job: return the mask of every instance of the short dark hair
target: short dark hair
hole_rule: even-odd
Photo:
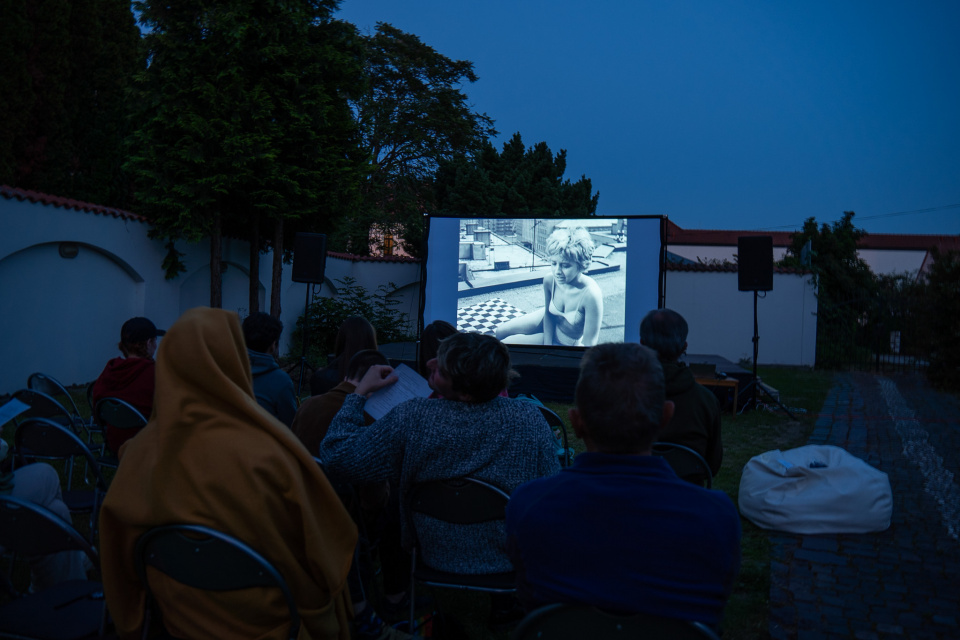
[[[456,328],[448,322],[441,320],[436,320],[425,327],[420,337],[418,360],[419,373],[426,378],[428,374],[426,363],[436,357],[440,342],[444,339],[456,333]]]
[[[370,367],[376,365],[389,365],[389,361],[387,357],[379,351],[371,349],[367,349],[356,352],[350,360],[347,368],[346,379],[353,379],[362,378],[367,372]]]
[[[266,353],[274,342],[278,341],[283,329],[283,325],[281,321],[267,313],[261,312],[255,312],[245,318],[242,325],[242,329],[247,347],[254,351]]]
[[[452,390],[469,395],[475,402],[485,402],[494,398],[506,388],[511,376],[509,352],[506,346],[493,336],[474,333],[456,333],[441,341],[436,357],[440,368],[450,381]]]
[[[653,442],[660,427],[665,399],[665,385],[662,367],[653,351],[636,343],[605,343],[593,347],[586,351],[581,361],[580,373],[575,392],[576,407],[594,443],[600,451],[608,453],[635,453],[647,449]]]
[[[666,361],[677,360],[683,354],[688,334],[688,324],[680,314],[670,309],[665,308],[651,311],[644,317],[640,325],[640,340],[642,344],[654,350],[658,355],[659,359]]]

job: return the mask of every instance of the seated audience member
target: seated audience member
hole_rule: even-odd
[[[236,313],[197,307],[188,311],[174,324],[158,350],[156,412],[140,435],[126,444],[121,453],[119,468],[101,508],[100,523],[102,574],[107,603],[121,638],[139,637],[144,620],[144,587],[134,571],[134,550],[139,536],[156,526],[177,522],[205,525],[239,538],[269,559],[288,582],[302,618],[301,638],[350,638],[350,603],[345,583],[357,540],[357,529],[321,469],[292,432],[255,401],[247,351]],[[149,577],[167,632],[180,638],[279,638],[288,626],[288,609],[280,595],[253,589],[224,592],[205,592],[184,586],[154,571]]]
[[[709,390],[697,383],[690,369],[678,359],[686,352],[687,345],[688,325],[681,315],[669,309],[652,310],[645,316],[640,325],[640,343],[654,350],[663,368],[666,388],[666,399],[674,403],[675,411],[673,418],[657,435],[657,441],[684,445],[700,453],[710,466],[713,475],[717,474],[721,466],[723,451],[721,437],[721,412],[716,396]]]
[[[499,396],[511,376],[508,348],[491,336],[457,333],[441,342],[436,358],[428,362],[430,385],[443,399],[416,398],[403,402],[371,425],[364,425],[363,408],[367,395],[396,381],[390,367],[372,366],[352,394],[348,395],[320,446],[320,456],[332,477],[358,483],[388,480],[400,487],[401,539],[408,550],[414,541],[403,501],[415,484],[426,481],[471,476],[491,483],[509,493],[522,482],[559,472],[553,435],[538,408],[530,403]],[[513,570],[503,546],[503,522],[462,525],[417,520],[417,532],[425,563],[435,568],[458,573],[495,573]]]
[[[338,385],[345,379],[349,363],[354,354],[362,350],[377,350],[378,346],[375,329],[370,322],[360,316],[350,316],[344,320],[339,329],[336,337],[334,349],[334,358],[330,360],[327,366],[315,372],[310,379],[311,395],[319,395],[325,393]]]
[[[420,337],[418,353],[418,373],[424,378],[428,378],[430,373],[426,363],[435,358],[441,341],[446,338],[457,333],[456,328],[451,324],[442,320],[437,320],[424,327]]]
[[[363,350],[358,352],[351,358],[345,380],[328,392],[308,399],[299,408],[293,421],[293,431],[313,455],[317,455],[320,445],[334,417],[340,409],[346,397],[353,392],[370,367],[374,365],[389,365],[389,360],[377,350]],[[364,414],[365,424],[373,423],[372,418]]]
[[[283,329],[281,321],[266,313],[256,311],[243,320],[242,327],[248,355],[250,360],[254,392],[257,402],[272,415],[288,426],[292,424],[297,408],[296,396],[292,379],[278,364],[279,346],[279,339]]]
[[[532,481],[514,490],[507,508],[507,547],[518,573],[518,596],[529,609],[551,603],[580,603],[619,613],[641,612],[717,625],[739,568],[740,523],[737,510],[725,493],[705,489],[679,479],[664,460],[649,454],[657,430],[671,419],[673,404],[664,400],[663,372],[652,351],[638,344],[603,344],[589,349],[583,357],[570,420],[575,433],[588,448],[556,476]]]
[[[62,519],[72,524],[72,518],[68,508],[62,499],[60,478],[56,470],[50,465],[43,463],[33,463],[6,473],[0,473],[0,494],[11,495],[16,498],[34,503],[49,510]],[[61,552],[29,558],[31,574],[31,590],[38,592],[62,582],[70,580],[85,580],[90,559],[81,551],[61,551]],[[7,454],[8,444],[0,439],[0,460],[4,460]],[[0,546],[0,554],[4,550]]]
[[[151,416],[154,398],[155,374],[155,363],[153,357],[157,349],[157,337],[165,335],[165,331],[157,329],[149,319],[141,317],[130,318],[122,325],[121,338],[118,347],[124,357],[111,359],[95,382],[92,391],[94,405],[104,398],[113,397],[124,401],[133,406],[148,420]],[[116,454],[124,442],[139,433],[140,429],[117,429],[106,424],[104,435],[107,447]]]

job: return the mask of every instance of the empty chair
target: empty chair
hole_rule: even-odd
[[[105,444],[121,444],[134,435],[147,424],[147,420],[138,410],[128,403],[117,398],[103,398],[96,405],[94,413],[104,432]],[[118,451],[108,445],[98,462],[103,466],[116,468],[119,462],[117,457]],[[128,435],[116,433],[130,430]]]
[[[648,614],[628,614],[620,615],[605,612],[588,605],[552,604],[534,610],[523,619],[512,634],[512,640],[580,640],[587,638],[594,640],[616,639],[621,640],[635,639],[652,640],[718,640],[718,635],[702,623],[661,617]]]
[[[555,433],[559,430],[561,444],[563,449],[562,454],[558,456],[561,466],[569,466],[572,462],[573,455],[568,442],[568,437],[565,424],[558,414],[545,406],[540,405],[539,408],[551,429]]]
[[[694,484],[708,488],[712,488],[712,472],[706,460],[699,453],[688,447],[674,443],[658,442],[652,445],[652,454],[664,458],[670,465],[678,477]]]
[[[474,524],[505,519],[505,511],[509,496],[505,492],[493,485],[478,479],[468,477],[456,479],[430,481],[415,485],[411,491],[408,501],[415,542],[411,553],[410,614],[410,625],[415,619],[415,587],[417,582],[437,587],[474,590],[495,593],[511,593],[516,590],[516,572],[489,574],[461,574],[437,570],[430,567],[423,561],[423,553],[416,535],[416,515],[420,514],[453,524]]]
[[[70,393],[61,383],[54,378],[45,374],[37,372],[30,375],[27,382],[27,388],[33,390],[43,393],[55,399],[66,409],[70,412],[74,421],[85,425],[89,424],[89,420],[83,418],[77,405]]]
[[[16,418],[15,422],[19,423],[28,418],[46,418],[69,428],[86,442],[89,442],[89,433],[83,420],[77,419],[59,402],[52,396],[44,392],[33,389],[20,389],[13,393],[12,397],[28,405],[30,408]]]
[[[74,580],[57,584],[36,593],[20,596],[0,606],[0,636],[46,639],[90,638],[95,634],[103,638],[106,615],[102,584],[94,581]],[[83,551],[94,567],[98,566],[99,560],[96,552],[86,539],[70,525],[50,511],[36,504],[6,495],[0,495],[0,545],[8,551],[30,557],[66,551]]]
[[[147,605],[143,633],[144,638],[148,637],[154,600],[148,578],[147,567],[153,567],[176,581],[193,588],[209,591],[228,591],[258,587],[269,587],[279,589],[289,608],[289,628],[287,636],[292,640],[299,636],[300,616],[291,592],[284,578],[270,562],[247,544],[229,535],[206,526],[186,524],[172,524],[151,529],[141,536],[136,547],[134,560],[136,572],[147,593]]]
[[[65,461],[66,485],[62,492],[63,500],[71,512],[90,513],[90,530],[95,533],[99,507],[107,487],[94,457],[87,445],[75,434],[66,427],[44,418],[29,418],[18,425],[14,438],[15,446],[19,457],[21,452],[28,451],[30,456],[51,460],[59,459]],[[87,473],[92,473],[94,477],[94,487],[74,488],[74,463],[79,457],[86,465]]]

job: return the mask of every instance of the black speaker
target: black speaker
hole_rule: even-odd
[[[740,236],[738,240],[738,291],[769,291],[773,289],[773,236]]]
[[[298,232],[295,237],[293,269],[292,270],[292,278],[293,282],[310,283],[322,283],[324,278],[326,254],[326,234],[302,233]]]

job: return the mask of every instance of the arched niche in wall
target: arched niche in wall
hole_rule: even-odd
[[[249,269],[238,263],[231,261],[222,261],[222,309],[235,311],[244,317],[250,313],[249,294]],[[200,306],[210,306],[210,264],[208,263],[191,272],[181,283],[179,301],[181,314],[188,309]],[[266,291],[262,283],[258,283],[258,299],[260,310],[264,312],[265,296]]]
[[[71,242],[47,242],[26,247],[0,259],[0,291],[3,295],[4,311],[0,316],[0,333],[4,342],[4,366],[0,368],[0,394],[25,386],[27,376],[34,371],[41,371],[57,378],[66,384],[82,383],[96,379],[108,358],[120,355],[116,347],[122,323],[130,317],[143,314],[143,277],[126,262],[114,254],[94,245]]]

